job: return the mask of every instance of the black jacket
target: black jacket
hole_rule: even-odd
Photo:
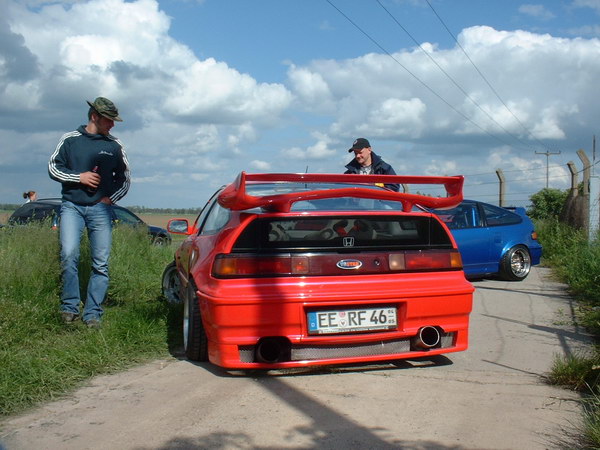
[[[383,161],[380,157],[373,152],[371,152],[372,168],[372,173],[382,175],[397,175],[392,167],[392,166]],[[360,174],[360,164],[355,160],[357,159],[353,159],[345,166],[347,170],[343,173],[348,174]],[[385,187],[394,191],[399,191],[399,184],[384,184]]]
[[[130,175],[129,166],[126,154],[120,141],[112,135],[88,134],[83,125],[76,130],[63,135],[51,157],[48,167],[50,177],[62,184],[62,199],[81,205],[91,205],[97,203],[102,197],[107,196],[115,203],[127,194],[130,183]],[[79,174],[91,170],[96,167],[101,179],[100,187],[95,191],[91,192],[80,182]]]

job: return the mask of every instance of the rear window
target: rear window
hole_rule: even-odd
[[[488,226],[507,225],[517,224],[522,222],[522,218],[517,214],[510,211],[504,208],[493,206],[495,205],[482,204],[487,223]]]
[[[426,216],[357,216],[351,217],[347,216],[329,217],[261,218],[252,222],[241,234],[234,247],[233,252],[289,251],[294,252],[344,250],[348,251],[369,250],[452,248],[450,238],[437,220]]]
[[[27,203],[15,211],[9,219],[9,224],[24,224],[31,221],[40,222],[54,215],[56,211],[54,210],[59,208],[52,205],[33,203]]]

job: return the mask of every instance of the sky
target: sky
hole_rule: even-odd
[[[60,184],[48,178],[47,163],[61,136],[87,122],[87,101],[103,95],[115,102],[123,119],[111,132],[124,143],[131,168],[132,186],[120,205],[156,208],[200,208],[218,187],[233,181],[242,170],[251,173],[303,172],[342,173],[352,157],[347,151],[358,136],[369,139],[373,150],[402,175],[465,175],[464,197],[498,204],[498,168],[505,175],[505,204],[526,207],[530,196],[547,186],[564,190],[570,187],[569,160],[581,171],[583,167],[576,150],[583,149],[592,161],[600,111],[600,0],[513,1],[509,0],[141,0],[90,0],[86,1],[0,0],[0,203],[21,203],[23,191],[36,190],[40,197],[60,196]]]

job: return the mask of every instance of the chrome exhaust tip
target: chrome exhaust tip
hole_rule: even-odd
[[[426,326],[419,329],[416,336],[411,339],[411,350],[424,350],[429,349],[435,347],[439,345],[441,341],[441,334],[438,328],[431,326]]]

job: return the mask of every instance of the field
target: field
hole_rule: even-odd
[[[142,220],[148,224],[161,227],[166,228],[167,223],[170,219],[175,218],[186,218],[192,224],[196,218],[196,214],[192,215],[188,215],[184,214],[178,215],[163,214],[157,213],[151,213],[149,214],[137,214]]]
[[[13,212],[8,211],[0,210],[0,224],[5,224],[12,213]]]

